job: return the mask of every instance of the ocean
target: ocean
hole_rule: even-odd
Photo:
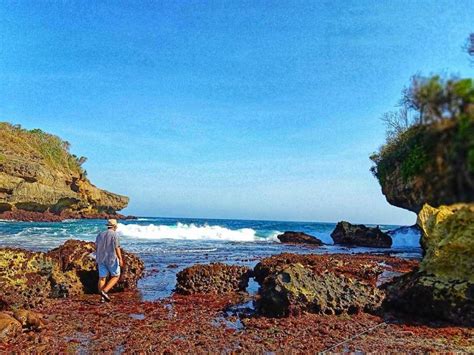
[[[411,258],[421,258],[421,249],[419,243],[419,235],[411,230],[398,232],[393,235],[393,245],[391,249],[358,248],[349,248],[332,245],[330,234],[335,229],[336,223],[265,221],[150,217],[133,220],[120,221],[119,228],[121,245],[125,250],[135,253],[144,261],[146,268],[146,275],[139,283],[139,290],[144,300],[153,300],[170,296],[175,286],[176,273],[186,267],[199,263],[221,262],[240,265],[255,266],[261,258],[285,252],[302,253],[354,253],[369,252],[374,253],[389,252],[400,257]],[[77,239],[94,242],[97,233],[105,228],[105,220],[70,220],[54,223],[17,222],[0,220],[0,247],[19,247],[35,251],[46,251],[60,245],[69,239]],[[318,248],[281,244],[275,236],[285,231],[301,231],[317,237],[329,245]],[[400,227],[395,225],[380,225],[381,230],[388,231]],[[249,292],[255,292],[258,286],[252,281],[249,286]]]

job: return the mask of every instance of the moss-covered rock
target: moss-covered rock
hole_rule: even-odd
[[[402,276],[387,287],[387,296],[385,304],[388,308],[426,317],[445,320],[456,323],[474,326],[474,204],[457,204],[435,208],[425,204],[418,217],[418,224],[422,230],[422,244],[425,252],[425,256],[420,264],[419,270]]]
[[[10,307],[33,308],[43,303],[47,298],[64,297],[96,292],[98,277],[95,262],[91,255],[95,248],[93,243],[74,240],[70,240],[63,245],[47,253],[37,252],[32,252],[20,249],[4,248],[0,249],[0,299],[3,309]],[[125,265],[119,282],[114,290],[135,289],[138,281],[143,275],[144,269],[144,263],[133,254],[123,251]]]
[[[303,312],[327,314],[340,314],[344,313],[353,314],[365,310],[376,310],[383,300],[383,292],[368,284],[355,279],[329,272],[318,275],[312,272],[310,268],[306,268],[301,264],[297,263],[288,265],[281,270],[266,277],[259,290],[258,310],[265,315],[278,316],[297,315]]]
[[[410,128],[395,139],[390,141],[371,157],[375,164],[372,169],[380,184],[384,195],[390,204],[418,213],[425,203],[435,206],[448,205],[462,202],[469,203],[474,201],[474,115],[471,115],[426,125],[417,125]]]
[[[98,273],[93,253],[95,252],[95,244],[91,242],[87,242],[78,240],[68,240],[63,245],[48,252],[47,256],[56,261],[63,275],[72,275],[79,283],[84,293],[93,293],[97,292]],[[144,264],[138,257],[133,254],[126,251],[122,250],[122,255],[124,260],[124,264],[119,281],[113,290],[136,289],[138,281],[143,275],[144,271]]]
[[[52,280],[59,269],[56,263],[50,258],[43,253],[36,253],[18,249],[5,248],[0,250],[0,288],[1,298],[9,305],[13,305],[25,307],[34,307],[39,304],[46,298],[50,296],[52,291]]]
[[[254,272],[255,278],[260,285],[259,298],[257,305],[260,312],[266,315],[275,316],[295,315],[304,312],[327,314],[354,313],[361,311],[373,311],[379,306],[384,294],[376,286],[383,281],[384,270],[389,274],[411,271],[418,262],[385,256],[367,255],[347,255],[339,254],[317,255],[311,254],[303,255],[284,253],[264,259],[256,265]]]
[[[434,208],[426,204],[418,215],[418,224],[422,230],[422,245],[425,251],[425,256],[420,265],[420,271],[432,274],[440,278],[451,280],[460,280],[474,282],[474,204],[457,204],[449,206],[441,206],[438,208]]]

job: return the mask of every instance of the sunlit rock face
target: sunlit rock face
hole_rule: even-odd
[[[6,123],[0,123],[0,218],[27,220],[58,220],[66,218],[103,218],[114,214],[127,206],[129,198],[97,188],[89,181],[84,170],[81,165],[85,158],[79,158],[69,153],[69,144],[58,137],[51,135],[40,130],[28,130]]]
[[[425,254],[418,271],[410,273],[401,277],[387,289],[387,298],[385,302],[387,307],[410,313],[472,326],[474,322],[474,204],[458,204],[434,208],[426,204],[418,214],[418,224],[422,230],[422,237],[421,241]]]
[[[0,302],[3,308],[15,307],[32,308],[44,303],[48,298],[66,297],[97,292],[98,275],[95,261],[91,254],[95,250],[94,243],[75,240],[69,240],[59,247],[54,249],[47,253],[26,251],[22,249],[4,248],[0,249]],[[114,290],[136,289],[138,281],[144,274],[144,264],[138,257],[131,253],[123,251],[124,267],[119,281]]]

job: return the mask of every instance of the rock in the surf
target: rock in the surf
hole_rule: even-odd
[[[321,246],[324,244],[322,241],[315,237],[305,233],[301,232],[286,231],[282,234],[278,235],[277,238],[281,241],[279,242],[290,244],[306,244],[314,246]]]
[[[229,265],[221,263],[213,263],[205,265],[198,264],[184,269],[177,274],[177,282],[175,292],[186,295],[200,293],[222,294],[245,291],[248,285],[248,281],[253,272],[248,267],[233,265]]]
[[[390,248],[392,244],[392,239],[388,234],[381,231],[379,227],[371,228],[373,227],[367,227],[363,225],[354,225],[346,221],[342,221],[337,224],[335,230],[330,234],[335,244],[349,246],[373,247],[382,248]]]

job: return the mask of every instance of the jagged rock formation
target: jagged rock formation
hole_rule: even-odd
[[[248,285],[248,282],[251,275],[251,271],[248,267],[233,265],[229,265],[221,263],[212,263],[206,265],[198,264],[184,269],[177,274],[177,279],[176,292],[182,294],[208,293],[215,294],[221,294],[245,291]]]
[[[128,198],[98,188],[90,183],[81,165],[85,161],[84,157],[79,158],[69,153],[69,144],[57,137],[37,129],[33,130],[26,130],[8,123],[0,123],[0,218],[34,220],[74,218],[88,218],[107,217],[126,207],[128,203]]]
[[[379,227],[373,228],[362,225],[353,225],[348,222],[342,221],[337,224],[335,229],[331,234],[331,238],[333,239],[335,244],[350,246],[375,247],[384,248],[390,248],[392,244],[392,239],[388,234],[381,231]]]
[[[324,243],[319,239],[315,237],[308,234],[301,232],[297,232],[287,231],[282,234],[278,235],[277,237],[280,241],[280,242],[288,244],[305,244],[315,246],[322,246]]]
[[[365,255],[300,255],[286,253],[263,259],[254,269],[255,278],[260,285],[259,294],[257,305],[259,312],[266,315],[275,316],[297,315],[303,312],[326,314],[357,313],[361,311],[375,311],[380,305],[385,294],[376,287],[380,275],[386,270],[391,272],[408,271],[416,264],[412,261],[406,261],[397,258]]]
[[[4,304],[2,308],[14,306],[16,307],[33,308],[43,303],[49,297],[64,297],[97,292],[98,275],[96,270],[95,261],[90,255],[94,250],[94,243],[74,240],[69,240],[63,245],[47,253],[37,252],[32,252],[21,249],[4,248],[0,249],[0,301]],[[114,290],[135,289],[138,281],[142,277],[144,270],[144,264],[139,258],[130,253],[123,251],[125,265],[119,283]]]
[[[418,314],[431,318],[443,319],[470,326],[474,325],[474,204],[458,204],[450,206],[442,206],[437,209],[425,204],[418,217],[418,224],[423,232],[422,244],[425,251],[425,255],[418,270],[402,276],[387,288],[387,298],[385,302],[386,307],[400,310],[412,314]]]

